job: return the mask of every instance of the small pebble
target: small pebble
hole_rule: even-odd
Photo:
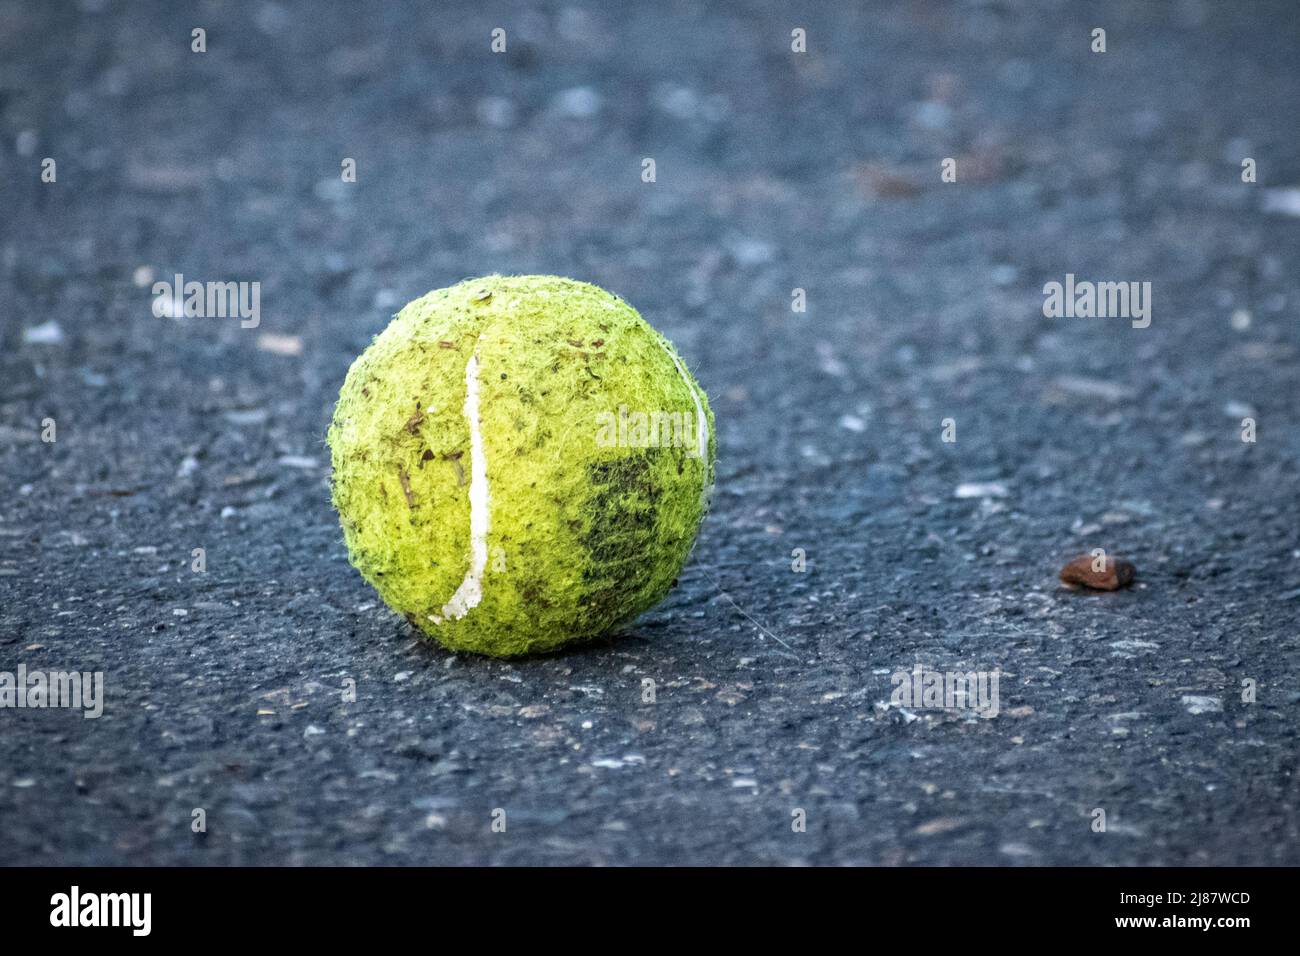
[[[1104,570],[1098,572],[1093,569],[1094,557],[1090,554],[1081,554],[1067,563],[1060,571],[1060,580],[1067,585],[1083,587],[1096,590],[1116,590],[1132,583],[1135,577],[1135,566],[1129,561],[1108,556],[1104,559]]]

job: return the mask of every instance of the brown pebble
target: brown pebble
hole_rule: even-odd
[[[1103,571],[1098,572],[1093,569],[1094,557],[1090,554],[1081,554],[1067,563],[1060,571],[1060,580],[1067,585],[1099,590],[1116,590],[1132,583],[1135,577],[1135,566],[1129,561],[1106,556]]]

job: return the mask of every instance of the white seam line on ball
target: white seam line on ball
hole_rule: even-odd
[[[673,362],[681,379],[692,396],[696,410],[697,432],[697,448],[694,455],[700,458],[704,469],[704,486],[701,493],[701,498],[704,508],[708,507],[712,485],[709,481],[709,466],[707,457],[708,447],[708,429],[707,420],[696,388],[681,361],[668,344],[661,339],[660,344]]]
[[[442,609],[442,617],[431,615],[433,622],[440,624],[446,619],[461,619],[482,601],[482,579],[486,569],[488,553],[487,538],[490,522],[490,497],[486,469],[486,459],[480,423],[479,404],[478,353],[474,352],[466,365],[466,396],[463,410],[470,430],[470,462],[471,472],[469,492],[470,506],[470,567],[459,587]]]

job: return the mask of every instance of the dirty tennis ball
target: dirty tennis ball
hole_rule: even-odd
[[[352,563],[394,611],[450,649],[503,657],[546,651],[593,638],[624,624],[662,599],[686,561],[707,508],[714,474],[715,438],[707,398],[669,342],[623,300],[593,285],[558,277],[493,275],[431,292],[405,306],[353,364],[342,387],[328,436],[333,466],[332,494]]]

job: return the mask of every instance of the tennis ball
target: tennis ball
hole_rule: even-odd
[[[547,651],[603,634],[650,608],[668,592],[690,552],[711,493],[716,442],[707,398],[671,345],[623,300],[593,285],[554,276],[492,276],[428,293],[406,305],[353,364],[342,387],[328,436],[333,466],[332,493],[352,563],[392,609],[447,648],[502,657]]]

